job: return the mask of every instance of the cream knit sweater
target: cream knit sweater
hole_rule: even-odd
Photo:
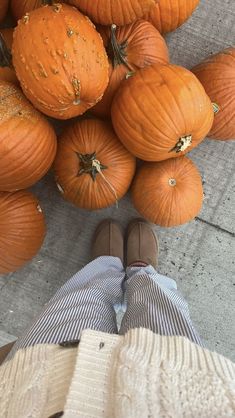
[[[88,330],[83,332],[81,342],[77,348],[65,348],[55,345],[39,345],[18,351],[12,360],[4,363],[0,368],[0,418],[47,418],[63,410],[63,418],[184,418],[222,418],[235,417],[235,365],[221,356],[199,347],[183,337],[168,337],[156,335],[146,329],[135,329],[122,336],[112,335]]]

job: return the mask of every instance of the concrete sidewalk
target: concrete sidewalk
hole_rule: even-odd
[[[235,306],[235,246],[234,242],[235,228],[235,180],[234,175],[235,143],[206,140],[198,148],[189,154],[200,170],[203,178],[205,197],[203,209],[195,221],[181,227],[166,229],[156,227],[161,247],[160,254],[159,272],[176,279],[180,289],[189,302],[192,318],[208,348],[215,350],[235,360],[235,335],[234,328]],[[92,234],[98,222],[106,217],[112,217],[120,221],[124,228],[130,219],[138,215],[133,208],[128,195],[121,201],[118,209],[113,207],[104,211],[91,213],[75,208],[61,198],[55,187],[53,176],[50,174],[32,189],[40,199],[47,219],[48,233],[41,251],[34,260],[19,272],[0,278],[0,345],[5,344],[21,334],[57,289],[74,273],[89,261],[89,251]],[[190,20],[181,28],[166,37],[173,62],[190,68],[210,54],[235,44],[235,0],[201,0],[201,4]]]

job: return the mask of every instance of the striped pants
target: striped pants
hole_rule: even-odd
[[[106,256],[98,258],[87,265],[77,273],[60,288],[52,299],[46,304],[42,313],[34,323],[18,341],[12,350],[11,356],[17,349],[40,343],[60,343],[66,341],[79,340],[82,330],[87,329],[98,330],[109,333],[118,333],[116,318],[115,306],[125,303],[126,307],[119,333],[124,335],[130,328],[147,328],[160,335],[178,335],[185,336],[195,343],[202,345],[201,341],[191,322],[187,304],[178,292],[175,281],[159,274],[151,266],[145,267],[130,267],[125,271],[119,258]]]

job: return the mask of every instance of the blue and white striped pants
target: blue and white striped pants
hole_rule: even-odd
[[[143,327],[162,335],[178,335],[185,336],[195,343],[202,345],[200,338],[194,328],[190,319],[187,303],[178,292],[175,281],[159,274],[151,266],[145,267],[132,267],[125,270],[119,258],[106,256],[98,258],[87,265],[77,273],[60,288],[52,299],[46,304],[42,313],[34,323],[18,341],[13,348],[13,352],[20,348],[41,343],[60,343],[66,341],[79,340],[82,330],[91,329],[111,333],[118,333],[116,320],[115,305],[122,304],[125,293],[126,309],[119,332],[124,335],[129,329]]]

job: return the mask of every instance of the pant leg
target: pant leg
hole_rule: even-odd
[[[177,290],[177,286],[175,281],[159,274],[150,266],[145,267],[132,267],[127,269],[127,280],[125,284],[127,307],[120,330],[120,334],[124,334],[130,329],[143,327],[151,330],[155,333],[162,335],[174,335],[185,336],[197,344],[202,345],[200,338],[194,328],[191,321],[187,303]]]
[[[33,324],[17,342],[12,350],[11,355],[18,349],[36,344],[47,343],[59,343],[65,341],[79,339],[81,334],[82,330],[87,329],[99,330],[104,332],[113,333],[117,333],[116,316],[114,306],[116,304],[122,303],[123,294],[122,289],[122,284],[125,274],[122,263],[119,258],[105,256],[107,257],[100,257],[90,263],[77,273],[60,288],[54,296],[45,306],[42,312]]]

